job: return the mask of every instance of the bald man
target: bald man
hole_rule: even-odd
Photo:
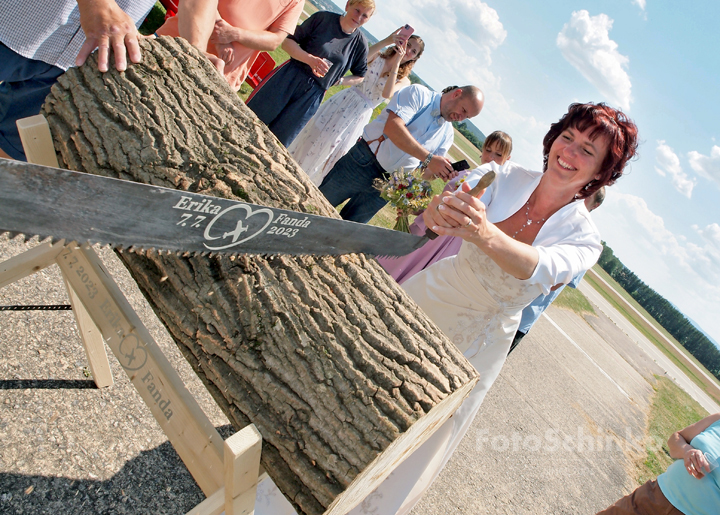
[[[450,87],[438,93],[420,85],[412,85],[396,94],[382,113],[364,129],[363,135],[347,154],[336,163],[318,188],[335,207],[349,199],[340,213],[343,219],[366,223],[387,203],[373,184],[376,178],[386,178],[388,174],[400,169],[414,169],[420,166],[426,179],[439,178],[448,181],[457,175],[446,155],[452,145],[454,136],[452,122],[458,122],[477,116],[484,106],[484,94],[476,86]]]

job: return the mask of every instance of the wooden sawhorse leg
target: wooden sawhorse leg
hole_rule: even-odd
[[[64,275],[64,280],[80,337],[88,359],[88,363],[93,380],[98,388],[108,387],[114,383],[101,334]],[[43,115],[37,115],[16,121],[28,162],[57,168],[58,164],[48,124]],[[36,271],[55,263],[54,257],[37,266]],[[22,262],[23,258],[28,259],[29,255],[18,256],[18,262]],[[21,263],[19,270],[23,270]],[[54,251],[49,251],[49,256]]]
[[[100,331],[94,323],[76,293],[63,275],[64,280],[82,342],[87,356],[90,370],[94,381],[99,389],[113,384],[113,378]],[[56,263],[56,258],[64,248],[63,242],[59,242],[54,245],[47,243],[43,244],[0,264],[0,288],[7,285]]]
[[[186,515],[217,515],[225,511],[225,515],[253,515],[258,482],[258,472],[260,465],[261,448],[262,440],[259,432],[252,423],[229,438],[224,442],[225,486],[190,511]]]

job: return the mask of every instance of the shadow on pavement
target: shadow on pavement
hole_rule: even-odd
[[[18,380],[0,380],[0,390],[49,389],[97,389],[93,380],[67,380],[45,379],[20,379]]]
[[[127,462],[118,473],[108,480],[76,479],[0,472],[0,513],[7,514],[150,514],[184,514],[206,498],[168,441],[152,450],[142,452],[135,458]],[[235,431],[231,426],[222,426],[217,429],[225,439]]]

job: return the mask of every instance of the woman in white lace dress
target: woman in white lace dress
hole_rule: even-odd
[[[287,149],[302,168],[309,176],[314,184],[319,185],[332,167],[356,142],[360,136],[365,125],[369,122],[374,108],[387,99],[391,98],[396,91],[411,84],[408,78],[414,64],[418,60],[424,49],[424,41],[414,34],[406,41],[398,38],[397,31],[369,48],[368,55],[368,68],[363,82],[334,95],[320,106],[318,111]],[[392,43],[396,43],[384,52],[379,52]]]

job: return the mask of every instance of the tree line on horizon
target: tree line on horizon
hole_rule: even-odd
[[[704,333],[695,327],[690,320],[667,300],[643,282],[617,258],[611,248],[602,242],[604,248],[597,263],[616,281],[666,330],[702,364],[711,373],[720,380],[720,351]]]

